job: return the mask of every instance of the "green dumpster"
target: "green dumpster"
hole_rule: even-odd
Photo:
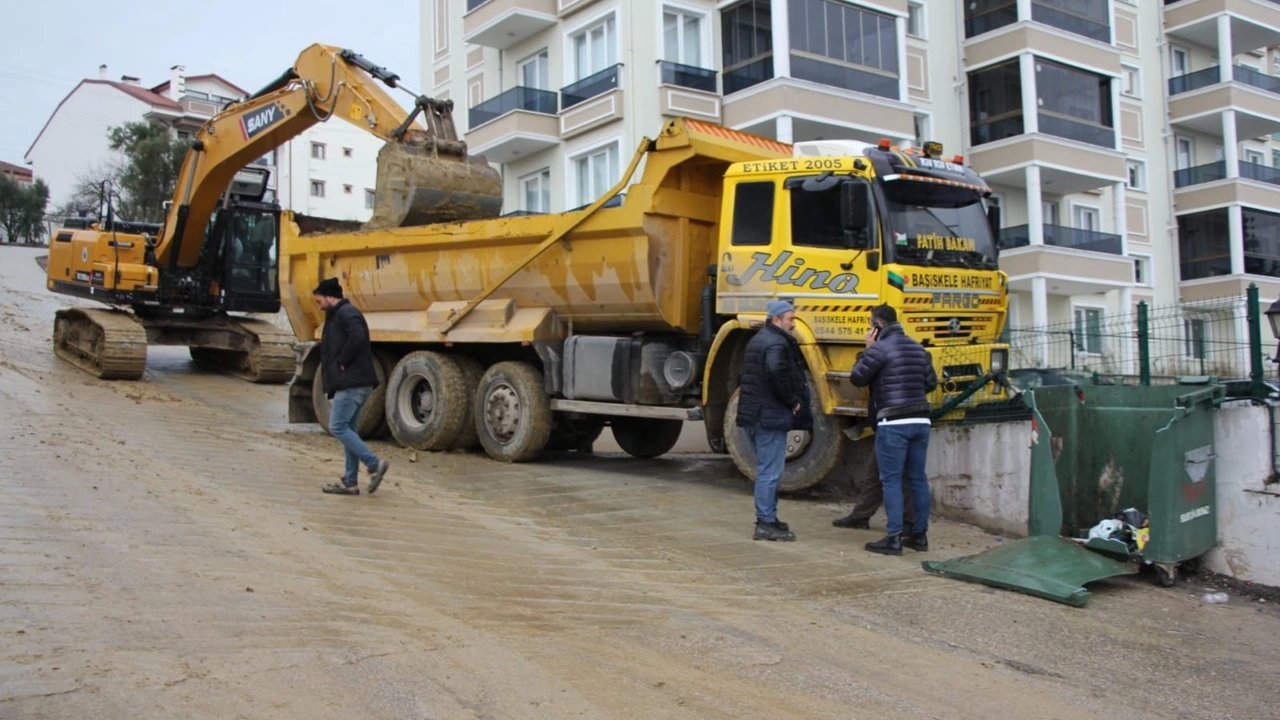
[[[1031,486],[1028,531],[1031,537],[975,556],[925,564],[926,571],[1022,591],[1081,607],[1088,599],[1083,583],[1136,570],[1137,561],[1152,562],[1162,585],[1175,583],[1178,565],[1208,552],[1216,542],[1214,407],[1224,395],[1220,384],[1182,385],[1148,387],[1085,385],[1047,387],[1024,393],[1023,398],[1033,414]],[[1150,538],[1140,555],[1113,541],[1090,540],[1085,546],[1115,557],[1110,565],[1080,558],[1081,545],[1061,537],[1081,538],[1098,522],[1132,506],[1146,514],[1150,524]]]

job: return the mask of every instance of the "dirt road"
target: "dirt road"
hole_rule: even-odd
[[[832,529],[828,521],[844,508],[824,501],[783,500],[782,512],[801,538],[793,544],[752,543],[750,493],[723,456],[693,454],[641,462],[610,453],[510,466],[467,454],[419,455],[382,444],[394,467],[377,496],[335,497],[317,491],[341,472],[337,444],[312,427],[286,425],[284,388],[255,386],[194,369],[181,349],[154,349],[141,382],[101,382],[53,358],[49,345],[52,313],[64,300],[46,293],[31,250],[1,248],[0,270],[0,718],[1063,718],[1274,718],[1280,699],[1272,665],[1280,653],[1280,616],[1274,606],[1234,598],[1228,605],[1203,605],[1195,585],[1162,590],[1145,578],[1099,583],[1086,610],[926,575],[914,554],[889,559],[860,551],[875,533]],[[938,521],[931,534],[934,558],[968,554],[998,542],[970,527]]]

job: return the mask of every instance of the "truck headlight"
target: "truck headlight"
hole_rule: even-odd
[[[1004,349],[991,351],[990,360],[990,369],[992,373],[1003,373],[1007,368],[1008,350]]]

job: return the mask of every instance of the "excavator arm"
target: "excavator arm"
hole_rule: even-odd
[[[351,51],[315,43],[301,52],[294,66],[266,88],[244,102],[230,106],[200,128],[182,165],[171,205],[155,247],[156,264],[166,269],[195,267],[201,255],[206,230],[224,192],[240,168],[335,115],[388,142],[379,156],[375,212],[370,228],[454,221],[497,215],[501,200],[501,186],[498,174],[480,160],[470,160],[452,122],[452,102],[414,96],[414,109],[408,113],[374,81],[400,89],[399,77]]]

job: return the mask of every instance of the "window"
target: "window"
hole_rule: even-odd
[[[681,9],[666,7],[663,12],[663,59],[675,63],[696,67],[703,67],[703,41],[702,36],[703,16]]]
[[[1175,168],[1179,170],[1187,169],[1193,166],[1194,158],[1194,144],[1191,138],[1180,136],[1175,137]]]
[[[520,85],[524,87],[545,90],[550,88],[548,52],[545,48],[532,56],[518,63],[518,71],[520,79]]]
[[[1139,67],[1130,65],[1122,65],[1122,84],[1121,89],[1122,93],[1130,97],[1141,98],[1141,70]]]
[[[364,205],[366,209],[374,209],[376,202],[376,195],[375,190],[366,188],[364,196]]]
[[[1243,154],[1243,158],[1244,162],[1256,165],[1265,165],[1265,155],[1262,151],[1253,149],[1246,149]]]
[[[1126,161],[1127,171],[1127,176],[1126,187],[1133,190],[1142,191],[1146,191],[1145,172],[1145,162],[1131,159]]]
[[[772,20],[769,0],[748,0],[721,11],[724,94],[729,94],[751,86],[773,77],[772,46]]]
[[[798,178],[787,182],[791,206],[791,238],[794,245],[834,248],[846,248],[849,244],[845,241],[841,210],[842,185],[837,184],[827,190],[811,191],[803,189],[803,181]],[[864,189],[862,197],[866,197]]]
[[[1189,57],[1188,50],[1178,46],[1170,45],[1170,78],[1176,78],[1189,73]]]
[[[1272,166],[1276,168],[1280,168],[1280,150],[1272,149]]]
[[[1150,272],[1151,257],[1146,255],[1131,254],[1134,264],[1134,281],[1136,285],[1149,287],[1152,283]]]
[[[971,134],[971,144],[977,145],[1023,134],[1023,117],[1019,63],[1017,59],[968,74]]]
[[[791,47],[791,75],[795,78],[899,100],[898,40],[895,20],[891,16],[863,9],[839,0],[791,0],[787,5]]]
[[[549,169],[543,169],[535,173],[521,178],[520,183],[523,198],[521,209],[528,212],[541,213],[550,212],[550,174]]]
[[[921,113],[914,113],[913,120],[916,147],[923,147],[924,143],[932,139],[931,120],[929,115]]]
[[[1073,226],[1077,229],[1095,232],[1100,231],[1100,212],[1098,208],[1094,207],[1079,205],[1072,205]]]
[[[343,184],[343,194],[349,195],[353,193],[353,186],[349,184]]]
[[[577,205],[585,205],[591,203],[605,193],[616,181],[619,175],[618,162],[618,144],[612,144],[608,146],[596,149],[575,158],[573,162],[576,175]]]
[[[314,197],[318,197],[322,198],[325,197],[325,182],[323,181],[312,180],[310,183],[310,195]]]
[[[1184,323],[1184,353],[1186,357],[1201,360],[1206,359],[1206,336],[1207,324],[1204,319],[1196,318],[1185,318]]]
[[[311,144],[311,158],[320,160],[324,160],[326,157],[326,147],[325,143],[313,142]]]
[[[1059,203],[1056,201],[1042,201],[1042,222],[1047,225],[1060,225]]]
[[[1180,280],[1188,280],[1227,275],[1231,274],[1231,258],[1229,244],[1228,209],[1219,209],[1177,216]]]
[[[908,15],[906,31],[907,35],[918,38],[924,38],[926,29],[925,6],[923,2],[908,2]]]
[[[1111,101],[1110,78],[1047,60],[1037,58],[1035,62],[1039,128],[1044,133],[1108,148],[1114,147],[1115,141]]]
[[[347,147],[343,147],[343,158],[353,158],[353,148]]]
[[[1103,312],[1102,308],[1082,307],[1075,307],[1074,312],[1074,333],[1073,342],[1077,352],[1092,354],[1101,354],[1103,350],[1101,327]]]
[[[581,80],[617,64],[616,33],[616,24],[613,15],[571,36],[574,81]]]
[[[741,246],[768,245],[771,241],[774,206],[774,184],[770,182],[744,182],[736,186],[734,194],[733,226],[731,240],[732,245]]]
[[[1017,22],[1017,2],[1013,0],[972,0],[964,3],[965,38],[973,37]]]

